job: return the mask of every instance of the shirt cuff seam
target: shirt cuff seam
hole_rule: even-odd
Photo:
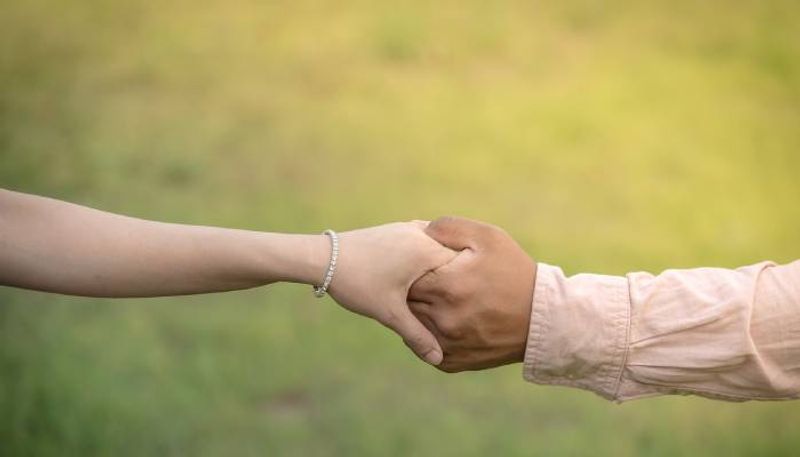
[[[630,280],[625,276],[625,287],[621,287],[617,289],[618,299],[619,303],[624,306],[626,315],[624,319],[625,330],[624,333],[617,333],[625,335],[621,346],[617,345],[618,351],[622,351],[621,357],[615,382],[616,385],[613,388],[613,399],[619,399],[622,386],[622,381],[630,350],[630,341],[632,329],[632,309],[630,284]],[[614,360],[617,360],[616,355]]]
[[[538,373],[537,367],[541,364],[544,356],[544,341],[550,329],[549,315],[551,311],[553,287],[557,267],[539,263],[532,305],[528,339],[523,367],[523,378],[529,382],[540,384],[574,387],[589,390],[609,400],[616,400],[620,394],[624,369],[628,355],[631,326],[631,310],[628,278],[624,278],[625,285],[615,284],[610,297],[613,303],[620,308],[606,317],[613,322],[615,338],[610,353],[593,379],[574,379],[553,377]]]
[[[542,341],[547,331],[546,325],[550,321],[546,318],[551,288],[550,282],[552,278],[549,266],[539,263],[537,277],[535,281],[532,302],[528,336],[523,366],[523,376],[526,381],[532,382],[536,382],[538,377],[536,376],[535,368],[542,359]]]

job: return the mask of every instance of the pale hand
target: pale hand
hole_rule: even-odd
[[[412,313],[407,304],[407,297],[411,285],[426,273],[447,263],[455,257],[455,252],[441,245],[424,233],[426,222],[407,222],[390,224],[346,232],[339,234],[340,251],[335,273],[329,289],[330,295],[346,309],[374,319],[398,333],[410,349],[421,358],[432,365],[438,365],[442,359],[442,349],[434,336]]]

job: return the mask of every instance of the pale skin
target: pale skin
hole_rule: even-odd
[[[148,297],[208,293],[250,288],[284,281],[317,285],[323,278],[331,252],[329,239],[323,235],[285,234],[158,222],[123,216],[57,200],[0,189],[0,284],[36,290],[93,297]],[[442,362],[442,349],[434,336],[411,312],[406,302],[411,285],[426,273],[450,262],[457,254],[425,235],[423,222],[405,222],[340,233],[340,256],[329,292],[347,310],[372,318],[394,330],[419,357],[434,365]]]

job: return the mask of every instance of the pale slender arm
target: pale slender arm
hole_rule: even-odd
[[[330,247],[325,236],[266,233],[233,229],[154,222],[110,213],[48,198],[0,190],[0,283],[25,288],[76,295],[103,297],[137,297],[192,294],[250,288],[280,281],[315,283],[322,279],[327,264]]]

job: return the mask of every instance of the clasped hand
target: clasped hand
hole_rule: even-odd
[[[342,233],[340,238],[341,252],[338,268],[330,289],[331,296],[349,310],[372,318],[395,331],[416,355],[446,372],[482,369],[522,361],[526,344],[536,270],[536,264],[506,232],[495,226],[462,218],[446,217],[429,223],[419,221],[392,224]]]

